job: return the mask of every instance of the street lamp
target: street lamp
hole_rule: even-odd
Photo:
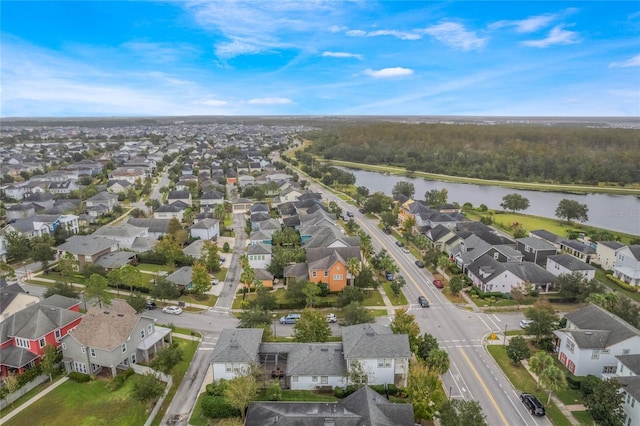
[[[503,342],[503,346],[506,346],[506,341],[507,337],[506,332],[507,334],[507,324],[505,324],[504,337]]]
[[[273,321],[274,339],[277,339],[277,316],[274,312],[274,314],[272,314]]]

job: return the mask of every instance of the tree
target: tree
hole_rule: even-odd
[[[384,211],[390,210],[393,203],[393,199],[382,192],[378,191],[367,198],[363,205],[363,210],[367,213],[380,213]]]
[[[147,298],[139,292],[137,291],[135,292],[131,292],[128,296],[126,300],[129,305],[139,314],[145,310],[147,306]]]
[[[370,266],[364,265],[356,278],[354,282],[354,286],[359,289],[372,288],[378,288],[378,282],[375,277],[375,273]],[[346,289],[351,287],[345,287]]]
[[[254,376],[248,373],[239,375],[228,381],[224,392],[226,401],[234,407],[240,410],[242,422],[244,423],[246,409],[251,401],[255,400],[258,394],[258,384]]]
[[[353,386],[359,389],[360,388],[368,384],[371,379],[370,375],[374,374],[370,371],[366,371],[363,365],[357,360],[353,360],[349,362],[349,368],[347,377],[349,385]]]
[[[513,301],[517,303],[517,308],[519,311],[520,305],[524,300],[525,300],[527,296],[522,286],[518,285],[511,288],[510,292],[510,296]]]
[[[353,302],[357,302],[360,303],[364,301],[365,296],[364,292],[361,288],[352,286],[348,286],[343,289],[342,293],[339,294],[338,299],[338,306],[344,307],[348,305]]]
[[[41,262],[42,269],[47,271],[49,266],[49,262],[55,259],[55,252],[51,246],[51,243],[45,242],[40,242],[33,245],[31,252],[31,258],[35,261]]]
[[[542,339],[550,336],[555,326],[559,319],[552,305],[547,301],[539,300],[525,312],[525,316],[533,322],[528,325],[526,329],[527,334],[534,336],[536,343],[539,344]]]
[[[306,300],[306,296],[304,290],[307,285],[311,281],[305,280],[301,280],[291,279],[287,284],[287,289],[285,293],[285,298],[289,301],[296,304],[304,304]]]
[[[552,391],[557,392],[561,389],[566,388],[567,384],[566,377],[563,371],[558,367],[554,365],[550,365],[541,372],[540,377],[540,381],[542,385],[549,389],[549,392],[547,404],[551,403],[550,402],[551,396]]]
[[[370,192],[368,188],[364,186],[358,186],[356,189],[356,201],[358,205],[361,205],[361,200],[364,198],[368,197]]]
[[[430,190],[425,193],[425,198],[430,208],[436,208],[441,206],[447,203],[448,197],[448,191],[445,187],[440,190],[434,189]]]
[[[293,340],[297,342],[326,342],[331,335],[331,330],[328,322],[325,316],[322,312],[309,309],[305,309],[302,313],[300,319],[294,324],[293,331]]]
[[[210,241],[205,240],[201,251],[201,255],[200,260],[205,264],[208,271],[213,273],[217,273],[221,270],[220,259],[218,252],[218,248],[216,244]]]
[[[16,373],[10,372],[5,378],[3,384],[7,391],[8,395],[12,394],[18,390],[21,386],[20,382]],[[13,400],[11,404],[12,408],[14,406],[15,400]]]
[[[354,257],[348,259],[347,264],[347,270],[352,277],[352,284],[360,273],[362,266],[362,265],[360,260]]]
[[[410,239],[412,237],[413,233],[413,229],[416,223],[415,217],[411,216],[405,219],[402,224],[402,228],[403,234],[405,238]]]
[[[262,328],[271,326],[271,317],[269,312],[260,308],[261,307],[253,306],[250,309],[242,311],[239,315],[240,317],[239,328]]]
[[[174,268],[178,259],[180,259],[183,255],[182,249],[181,247],[173,236],[168,234],[161,240],[156,244],[154,250],[159,254],[164,257],[166,264],[169,268]]]
[[[480,404],[474,400],[456,400],[458,399],[445,402],[439,412],[440,412],[439,416],[441,426],[486,426],[487,424]]]
[[[57,348],[51,344],[47,344],[44,348],[44,352],[41,358],[40,365],[44,374],[48,375],[51,382],[53,379],[53,375],[56,371],[56,364],[61,356],[58,352]]]
[[[314,307],[316,299],[320,294],[321,290],[318,284],[317,284],[308,280],[303,289],[303,293],[305,297],[305,307]]]
[[[170,346],[164,348],[157,352],[157,353],[153,360],[149,363],[150,367],[166,374],[170,374],[172,369],[184,359],[184,351],[179,347],[178,343],[174,343]]]
[[[165,387],[162,382],[158,380],[154,374],[146,374],[136,378],[133,385],[132,398],[143,403],[147,403],[155,400],[161,396]]]
[[[30,244],[29,239],[24,235],[17,232],[8,232],[3,235],[7,244],[6,248],[7,252],[7,257],[16,261],[22,261],[27,259],[31,255]]]
[[[106,305],[110,305],[112,296],[108,288],[108,283],[106,278],[98,274],[92,274],[87,281],[85,289],[85,298],[90,300],[94,300],[102,308],[103,304]]]
[[[192,268],[192,278],[191,276],[192,287],[191,291],[196,295],[196,298],[202,298],[205,292],[210,291],[212,284],[208,273],[205,264],[200,261],[196,261]]]
[[[576,201],[567,199],[562,199],[559,203],[555,213],[556,216],[562,219],[566,219],[568,223],[575,219],[584,222],[588,220],[588,208],[586,204],[581,204]]]
[[[257,287],[256,293],[256,297],[253,302],[252,305],[256,307],[265,311],[269,311],[275,309],[277,306],[277,301],[275,296],[270,289],[262,285]]]
[[[449,283],[449,287],[452,294],[456,295],[462,290],[464,286],[464,282],[463,278],[459,275],[454,275],[451,279]]]
[[[432,421],[438,410],[447,399],[443,389],[439,374],[430,370],[421,362],[410,362],[410,371],[406,391],[411,399],[414,409],[414,417],[417,422],[421,420]]]
[[[49,286],[44,294],[45,298],[49,297],[55,294],[75,299],[78,298],[79,293],[71,286],[60,281],[56,281],[50,288]]]
[[[132,293],[135,288],[139,288],[144,287],[145,279],[144,279],[141,271],[137,268],[130,264],[127,264],[117,270],[114,270],[108,274],[116,273],[119,280],[119,285],[128,285]]]
[[[538,376],[536,383],[536,389],[539,389],[539,386],[541,377],[540,377],[544,370],[553,365],[553,358],[547,353],[543,351],[539,351],[534,354],[529,360],[529,368]]]
[[[415,188],[413,183],[404,181],[398,181],[394,186],[392,190],[392,195],[395,200],[399,195],[403,195],[408,198],[413,198],[415,192]]]
[[[591,293],[602,293],[603,291],[602,285],[596,279],[588,280],[581,272],[573,272],[569,274],[561,274],[556,280],[556,286],[559,290],[559,294],[564,297],[580,301],[584,301]]]
[[[164,277],[156,276],[154,285],[150,293],[155,299],[165,300],[170,299],[175,299],[180,296],[180,291],[176,285]]]
[[[425,360],[425,364],[431,371],[435,372],[440,375],[446,373],[449,369],[450,363],[449,359],[448,354],[446,350],[440,349],[432,349],[428,354]]]
[[[8,264],[6,262],[0,261],[0,282],[4,282],[8,279],[15,279],[15,270]]]
[[[530,352],[527,341],[521,336],[513,336],[506,347],[507,356],[512,360],[514,364],[518,365],[521,361],[530,357]]]
[[[426,333],[419,339],[418,347],[416,351],[416,356],[423,361],[427,358],[429,353],[433,350],[439,349],[439,345],[436,338],[430,334]]]
[[[596,424],[608,426],[622,426],[625,418],[623,409],[624,399],[624,393],[620,392],[621,384],[615,379],[601,380],[595,385],[592,393],[584,397],[584,405]]]
[[[503,202],[499,205],[504,209],[513,212],[522,210],[526,210],[529,206],[529,200],[521,195],[517,193],[511,193],[513,194],[508,194],[503,197]]]
[[[395,279],[391,282],[390,286],[396,297],[399,296],[401,289],[406,285],[406,281],[402,275],[399,275],[395,277]]]
[[[392,211],[385,211],[380,214],[381,221],[383,225],[387,228],[389,228],[394,227],[398,225],[398,218],[396,213]]]
[[[369,311],[366,307],[362,306],[359,302],[352,302],[344,308],[343,311],[344,318],[343,323],[346,326],[366,323],[370,323],[374,322],[375,318]]]
[[[415,321],[415,317],[407,312],[405,308],[396,310],[396,315],[390,325],[391,331],[395,334],[406,334],[408,335],[410,347],[412,352],[416,352],[419,342],[419,337],[420,329],[418,325]]]

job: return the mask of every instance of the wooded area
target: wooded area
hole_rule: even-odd
[[[542,126],[501,124],[493,125],[410,123],[382,122],[342,122],[324,123],[323,129],[309,132],[304,136],[315,142],[309,149],[323,158],[404,167],[411,171],[420,171],[457,176],[513,181],[595,185],[602,182],[623,186],[640,182],[640,129],[574,127],[567,125]]]

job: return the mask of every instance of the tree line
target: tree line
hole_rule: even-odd
[[[572,184],[594,184],[606,182],[622,185],[640,182],[640,152],[637,148],[640,131],[633,129],[622,129],[519,125],[420,124],[383,122],[336,122],[319,130],[307,132],[304,136],[316,142],[309,149],[315,154],[327,159],[336,159],[361,163],[400,166],[409,170],[477,178],[515,181]]]

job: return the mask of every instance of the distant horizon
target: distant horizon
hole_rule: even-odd
[[[153,2],[149,1],[108,2],[84,0],[51,2],[3,1],[0,19],[0,77],[2,81],[0,116],[6,119],[46,117],[333,116],[558,117],[640,117],[640,5],[626,1],[553,2],[491,1],[354,1],[333,0],[260,2],[237,0]]]

